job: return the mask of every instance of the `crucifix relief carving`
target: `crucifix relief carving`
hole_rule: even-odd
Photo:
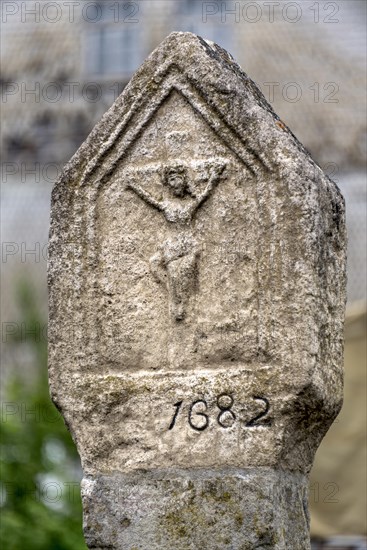
[[[197,211],[209,196],[224,174],[226,163],[225,159],[211,159],[206,162],[207,172],[203,180],[190,181],[188,166],[181,162],[173,162],[163,167],[160,174],[162,184],[168,192],[167,196],[160,200],[155,197],[141,185],[136,180],[142,181],[143,177],[138,177],[138,171],[130,171],[127,186],[149,205],[155,208],[163,214],[167,222],[174,226],[174,234],[159,245],[157,251],[150,259],[151,272],[157,281],[166,286],[169,295],[170,313],[175,321],[182,321],[185,317],[189,299],[195,288],[199,253],[199,246],[193,235],[192,221]],[[195,165],[191,169],[195,174]]]

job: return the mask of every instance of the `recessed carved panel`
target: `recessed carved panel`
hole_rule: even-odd
[[[101,192],[98,204],[99,234],[104,235],[100,248],[101,280],[101,301],[109,303],[101,312],[109,317],[107,327],[125,325],[126,331],[119,329],[109,335],[101,328],[104,355],[112,365],[135,369],[159,365],[166,368],[190,369],[193,365],[217,368],[228,362],[249,363],[256,355],[257,337],[256,242],[248,236],[256,231],[253,221],[249,226],[250,213],[257,209],[253,177],[182,95],[174,91],[163,103],[131,148],[109,183]],[[142,327],[139,344],[129,330],[129,320]],[[117,261],[112,260],[110,251],[116,249],[116,240],[119,246]],[[225,329],[233,326],[233,336]],[[245,280],[245,290],[238,283]],[[116,296],[124,296],[123,300],[116,301]]]

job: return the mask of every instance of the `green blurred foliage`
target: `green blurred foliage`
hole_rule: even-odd
[[[39,327],[44,327],[36,306],[34,297],[30,288],[22,284],[18,290],[19,303],[22,314],[22,322],[27,329],[27,334],[17,331],[6,346],[26,346],[34,364],[32,376],[6,375],[6,386],[3,390],[1,449],[1,492],[0,547],[5,550],[87,550],[82,533],[82,511],[80,493],[80,463],[75,446],[60,414],[50,400],[48,388],[47,365],[47,341]],[[14,364],[14,373],[21,372],[20,365]]]

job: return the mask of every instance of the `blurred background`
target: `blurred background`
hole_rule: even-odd
[[[0,487],[1,541],[3,550],[84,550],[79,484],[81,473],[77,452],[60,416],[49,399],[47,380],[47,302],[46,261],[51,189],[62,168],[121,91],[146,56],[173,30],[192,31],[225,47],[259,87],[270,104],[326,172],[338,184],[346,200],[348,232],[348,298],[345,335],[345,405],[318,451],[310,482],[311,527],[314,549],[366,549],[366,205],[366,0],[312,1],[210,1],[184,0],[84,1],[68,2],[2,1],[1,6],[1,213],[1,315],[3,367],[1,377],[2,466]]]

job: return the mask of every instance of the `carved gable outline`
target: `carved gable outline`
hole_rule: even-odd
[[[88,164],[81,180],[81,184],[85,183],[96,170],[98,174],[98,181],[102,182],[111,177],[117,165],[123,158],[128,150],[135,142],[144,128],[155,114],[163,103],[168,99],[172,92],[176,92],[184,98],[195,113],[199,114],[201,118],[211,129],[215,134],[249,171],[252,175],[256,176],[255,166],[260,164],[263,170],[267,170],[267,167],[259,156],[250,148],[246,144],[236,131],[225,122],[222,116],[215,106],[209,104],[198,89],[175,63],[171,63],[161,76],[161,80],[157,90],[148,95],[143,91],[136,103],[125,118],[116,128],[109,139],[101,150]],[[120,147],[116,155],[116,146]],[[129,126],[133,130],[126,130]],[[106,159],[110,166],[106,166]]]

